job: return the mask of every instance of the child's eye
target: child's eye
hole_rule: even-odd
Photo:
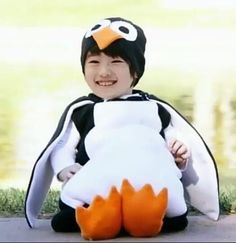
[[[97,60],[95,60],[91,59],[93,60],[88,60],[88,63],[95,64],[99,63],[99,61]]]

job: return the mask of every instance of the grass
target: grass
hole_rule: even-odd
[[[26,193],[24,190],[12,188],[8,188],[10,189],[0,189],[0,216],[8,217],[13,216],[23,216],[24,214],[24,202]],[[48,194],[47,198],[43,205],[41,212],[40,217],[47,217],[55,213],[58,209],[58,207],[59,191],[55,190],[50,190]]]
[[[23,190],[12,188],[7,189],[0,189],[0,216],[5,217],[15,217],[13,216],[24,217],[24,207],[25,191]],[[232,187],[230,188],[225,188],[221,191],[220,196],[220,204],[221,214],[230,214],[236,212],[236,187]],[[41,212],[39,216],[41,218],[49,218],[57,212],[58,208],[59,190],[50,190],[46,199],[43,205]],[[190,208],[190,214],[199,214],[195,209]]]
[[[235,178],[236,169],[233,169],[225,171],[225,169],[219,167],[219,175],[221,187],[220,188],[221,193],[220,197],[221,205],[222,210],[226,212],[236,213],[236,176]]]
[[[221,193],[220,198],[221,211],[224,213],[236,213],[236,189],[234,188],[235,189],[226,190]]]

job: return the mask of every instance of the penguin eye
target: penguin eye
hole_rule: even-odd
[[[111,21],[107,19],[103,19],[105,20],[102,20],[96,24],[96,25],[86,32],[85,37],[85,38],[89,38],[90,37],[95,33],[98,31],[99,31],[104,28],[110,25]]]
[[[123,21],[115,21],[110,24],[111,29],[118,33],[119,34],[124,38],[129,41],[135,41],[137,37],[138,33],[136,28],[131,24],[127,22]]]

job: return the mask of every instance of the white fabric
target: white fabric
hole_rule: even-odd
[[[183,134],[188,135],[189,147],[191,147],[191,156],[188,167],[184,172],[182,178],[185,190],[185,198],[187,198],[190,204],[215,221],[219,218],[219,201],[217,169],[214,165],[214,160],[211,156],[199,134],[171,107],[166,103],[155,100],[153,102],[162,104],[171,114],[171,120],[174,127],[180,130]],[[29,226],[34,227],[43,202],[50,187],[53,176],[53,170],[50,161],[50,155],[53,149],[64,135],[68,125],[71,119],[71,115],[74,109],[76,108],[93,102],[89,100],[85,100],[74,104],[70,108],[62,125],[62,130],[51,144],[42,153],[36,162],[33,169],[26,197],[25,208],[25,215]],[[135,135],[137,144],[139,140],[139,137]]]
[[[202,138],[193,129],[189,124],[182,119],[180,115],[176,112],[168,105],[162,102],[156,101],[167,109],[171,114],[172,120],[173,125],[178,128],[179,134],[183,134],[185,135],[191,149],[191,156],[188,163],[188,167],[186,169],[183,173],[182,181],[184,185],[185,191],[185,197],[188,202],[194,207],[210,218],[214,220],[218,220],[220,211],[219,204],[219,200],[217,170],[214,164],[213,158],[211,158],[210,154],[207,150]]]
[[[53,170],[55,175],[58,175],[59,172],[66,167],[75,164],[76,147],[80,139],[80,135],[73,122],[71,121],[68,126],[63,137],[62,137],[53,150],[50,157]]]
[[[85,140],[85,145],[90,161],[68,181],[66,185],[62,188],[61,197],[62,201],[71,207],[75,208],[86,203],[90,204],[93,199],[96,195],[107,196],[112,185],[116,186],[119,191],[123,179],[128,179],[137,190],[147,183],[151,184],[156,194],[164,187],[168,187],[168,203],[167,216],[172,217],[180,215],[186,212],[187,208],[184,198],[184,193],[182,184],[180,180],[181,176],[181,172],[176,165],[173,157],[170,153],[164,140],[159,133],[161,129],[161,124],[156,103],[147,101],[148,102],[119,102],[115,101],[96,104],[94,110],[94,117],[95,127],[90,131]]]
[[[30,227],[35,227],[35,222],[37,218],[45,198],[47,194],[51,184],[54,175],[52,167],[50,161],[50,155],[53,149],[64,135],[65,132],[71,119],[71,115],[74,109],[87,104],[92,103],[90,100],[86,100],[74,104],[70,108],[67,113],[67,115],[62,127],[62,129],[59,135],[50,145],[40,156],[36,162],[33,169],[25,203],[25,214],[27,222]]]

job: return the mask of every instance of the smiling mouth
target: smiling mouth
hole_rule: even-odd
[[[114,81],[111,80],[107,81],[96,81],[96,84],[100,86],[110,86],[114,85],[117,81]]]

